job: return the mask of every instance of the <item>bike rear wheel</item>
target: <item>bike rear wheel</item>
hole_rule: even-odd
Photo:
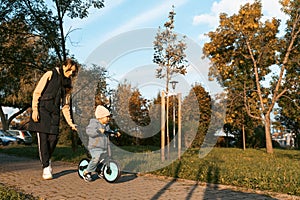
[[[115,161],[111,160],[110,162],[109,160],[109,166],[107,165],[104,166],[103,171],[103,176],[106,181],[110,183],[112,183],[116,182],[119,178],[121,174],[120,168],[118,163]]]
[[[85,158],[81,160],[78,165],[78,173],[79,177],[83,179],[83,172],[87,167],[90,161],[88,158]]]

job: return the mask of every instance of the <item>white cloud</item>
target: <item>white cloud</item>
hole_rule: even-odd
[[[235,0],[233,4],[233,0],[222,0],[218,2],[214,2],[211,8],[210,13],[207,13],[194,16],[193,21],[193,25],[208,24],[210,28],[214,28],[218,26],[219,18],[220,13],[225,13],[229,15],[229,16],[234,14],[238,12],[241,6],[246,4],[247,3],[252,3],[255,1],[253,0]],[[263,20],[268,19],[269,19],[273,17],[286,19],[285,18],[284,14],[280,11],[281,6],[278,1],[262,0],[262,9],[264,16]]]
[[[218,18],[213,15],[209,14],[201,14],[203,15],[194,16],[193,21],[193,25],[204,24],[204,23],[209,25],[209,27],[214,27],[216,23],[217,25],[218,21]]]
[[[262,0],[262,6],[263,12],[265,16],[265,17],[269,18],[274,17],[282,19],[285,19],[284,13],[280,10],[281,8],[281,3],[280,5],[279,0],[274,1],[266,0]]]
[[[280,32],[280,34],[284,32],[286,25],[285,23],[288,18],[288,16],[279,9],[281,9],[281,5],[280,5],[279,1],[275,1],[275,2],[268,0],[262,0],[263,10],[264,15],[263,18],[264,21],[268,19],[270,20],[270,19],[274,17],[277,19],[281,19],[281,23],[279,28]]]
[[[246,4],[247,3],[252,3],[255,1],[253,0],[235,0],[233,4],[233,0],[221,0],[213,3],[210,12],[194,16],[192,25],[193,24],[194,26],[201,25],[208,25],[211,30],[214,30],[219,24],[219,17],[220,13],[225,13],[229,15],[227,16],[230,16],[238,12],[241,6]],[[262,10],[263,14],[262,21],[269,20],[274,17],[282,20],[281,25],[279,28],[280,30],[284,30],[285,24],[286,23],[284,23],[287,18],[284,13],[280,10],[281,6],[278,0],[271,0],[273,1],[267,0],[262,0]],[[202,34],[197,37],[202,41],[208,38]]]
[[[212,5],[210,13],[201,14],[194,17],[193,20],[193,25],[206,24],[207,24],[211,27],[216,27],[218,23],[220,13],[226,13],[229,15],[231,15],[237,12],[240,8],[240,6],[248,2],[253,2],[253,0],[235,0],[233,4],[233,1],[231,0],[222,0],[218,2],[214,2]]]

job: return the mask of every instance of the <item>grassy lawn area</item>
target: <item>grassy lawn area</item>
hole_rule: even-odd
[[[199,149],[190,150],[186,152],[180,161],[177,160],[167,167],[153,172],[154,174],[194,180],[204,182],[238,186],[253,189],[266,190],[300,196],[300,172],[299,168],[300,154],[299,150],[284,150],[274,149],[274,154],[271,155],[266,153],[264,149],[257,150],[255,149],[248,149],[244,151],[240,149],[230,148],[215,148],[205,157],[201,159],[198,157]]]
[[[184,153],[181,160],[177,160],[168,166],[150,173],[153,174],[185,179],[195,180],[201,182],[213,183],[243,187],[253,189],[265,190],[293,195],[300,196],[300,172],[299,168],[300,154],[300,150],[285,150],[275,149],[272,155],[265,153],[265,149],[248,149],[244,151],[240,149],[232,148],[214,148],[205,158],[199,158],[199,149],[190,149]],[[58,146],[56,149],[52,160],[61,160],[76,163],[82,158],[86,156],[84,149],[80,148],[74,153],[70,147]],[[13,146],[11,147],[0,148],[0,152],[33,158],[37,158],[37,146]]]

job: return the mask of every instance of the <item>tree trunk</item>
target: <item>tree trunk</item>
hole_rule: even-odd
[[[265,120],[265,128],[266,144],[266,152],[271,154],[273,153],[273,149],[271,135],[270,131],[271,129],[271,124],[270,115],[267,114],[265,117],[266,117]]]
[[[245,126],[243,123],[242,127],[242,131],[243,141],[243,150],[246,150],[246,145],[245,132]]]
[[[181,157],[181,139],[182,141],[181,134],[181,93],[179,93],[177,94],[178,100],[178,159],[182,158]]]
[[[163,90],[161,93],[161,161],[165,161],[165,93]]]
[[[25,106],[15,113],[8,118],[6,117],[4,112],[2,108],[2,106],[0,106],[0,116],[2,124],[2,129],[7,130],[9,129],[9,126],[13,120],[14,119],[19,115],[23,113],[25,111],[30,107],[29,105],[25,105]]]
[[[167,149],[167,159],[170,159],[170,145],[169,130],[169,94],[167,91],[166,98],[166,125],[167,123],[166,128],[166,136],[167,138],[166,137]]]
[[[2,128],[3,130],[7,130],[8,128],[7,118],[4,113],[2,106],[0,106],[0,117],[2,124]]]

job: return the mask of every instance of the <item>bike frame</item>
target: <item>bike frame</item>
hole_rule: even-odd
[[[97,170],[96,171],[98,174],[102,172],[103,174],[104,179],[108,182],[112,183],[116,181],[117,181],[121,174],[120,172],[120,168],[118,163],[112,159],[112,153],[110,143],[110,137],[114,136],[115,134],[115,132],[105,131],[104,134],[106,135],[107,139],[107,149],[106,153],[105,153],[100,156],[100,160],[101,159],[97,166]],[[78,175],[82,178],[83,174],[82,174],[84,169],[86,168],[90,160],[86,158],[81,160],[78,166]],[[102,163],[102,165],[98,171],[98,166],[101,165]],[[113,170],[111,170],[111,163],[113,166]],[[102,159],[101,158],[103,156],[104,156]],[[84,166],[83,164],[84,162]]]

